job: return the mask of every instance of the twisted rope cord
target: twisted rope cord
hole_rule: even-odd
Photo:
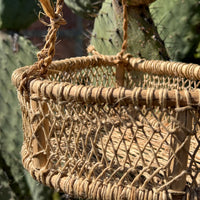
[[[52,61],[55,54],[55,45],[57,32],[60,26],[66,24],[66,21],[64,20],[62,10],[64,1],[62,0],[57,0],[56,6],[56,10],[54,12],[54,9],[50,1],[51,0],[39,0],[43,9],[45,13],[50,19],[50,28],[45,38],[45,44],[42,50],[37,54],[38,60],[38,61],[31,66],[28,70],[23,73],[22,77],[22,81],[20,86],[19,89],[21,93],[25,90],[28,79],[31,79],[31,77],[40,77],[46,74],[48,66],[50,65]]]
[[[127,4],[127,0],[122,0],[123,10],[123,41],[121,50],[119,54],[119,57],[123,57],[125,50],[126,52],[127,46],[127,44],[128,40],[127,42],[128,34],[128,19]]]
[[[117,55],[117,57],[115,61],[113,61],[117,64],[121,63],[126,64],[128,63],[127,60],[132,57],[131,54],[125,54],[126,48],[127,50],[128,38],[128,17],[127,4],[127,0],[122,0],[123,12],[123,41],[122,45],[121,50]],[[95,48],[94,46],[90,45],[89,46],[87,49],[88,53],[92,53],[94,55],[98,55],[103,57],[103,55],[98,52]]]
[[[56,12],[51,5],[49,0],[40,0],[40,2],[46,15],[50,18],[50,28],[45,39],[46,42],[43,48],[37,55],[38,59],[38,63],[37,64],[42,74],[46,73],[47,68],[51,63],[55,54],[55,50],[56,34],[60,26],[60,25],[64,25],[66,23],[62,16],[62,14],[63,0],[58,0],[56,6]]]

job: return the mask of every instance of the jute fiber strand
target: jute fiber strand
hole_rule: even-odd
[[[78,57],[52,62],[55,51],[56,32],[61,24],[66,23],[62,17],[62,9],[63,1],[58,0],[56,5],[55,12],[49,0],[40,0],[45,12],[50,18],[50,27],[46,39],[45,47],[38,53],[38,62],[28,67],[23,67],[15,70],[12,76],[12,80],[18,91],[18,96],[22,111],[24,138],[22,149],[22,157],[23,165],[36,180],[57,190],[66,193],[70,196],[83,199],[104,200],[116,200],[120,199],[137,200],[160,200],[175,199],[196,200],[200,199],[200,122],[199,118],[200,112],[200,66],[195,64],[189,64],[165,61],[149,60],[133,57],[125,52],[127,44],[127,22],[126,1],[123,1],[124,17],[124,40],[121,51],[117,55],[109,56],[99,54],[92,45],[87,50],[94,55],[83,57]],[[142,74],[142,78],[138,79],[138,73]]]

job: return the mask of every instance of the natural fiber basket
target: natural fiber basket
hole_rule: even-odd
[[[90,47],[90,51],[95,55],[84,57],[74,58],[51,62],[54,52],[56,32],[60,25],[64,23],[61,13],[62,1],[58,0],[55,14],[48,0],[40,0],[46,13],[51,19],[51,27],[46,38],[46,45],[38,55],[39,61],[30,67],[25,67],[15,70],[12,76],[12,80],[18,90],[18,96],[22,111],[24,138],[22,153],[23,165],[35,179],[42,183],[75,197],[87,199],[108,200],[126,199],[133,200],[147,200],[185,199],[190,200],[199,199],[200,183],[200,123],[199,119],[200,113],[200,66],[195,64],[188,64],[153,60],[149,61],[123,54],[126,46],[126,33],[122,50],[117,56],[103,56]],[[124,17],[126,20],[126,6],[123,0]],[[128,26],[125,19],[124,27]]]

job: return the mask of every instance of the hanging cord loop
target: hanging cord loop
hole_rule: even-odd
[[[123,41],[121,50],[118,54],[119,57],[123,57],[124,54],[127,48],[128,32],[128,19],[127,4],[127,0],[122,0],[123,10]]]
[[[132,55],[128,53],[126,55],[125,53],[127,49],[128,43],[128,17],[127,4],[127,0],[122,0],[123,12],[123,41],[121,49],[119,53],[117,54],[115,62],[117,64],[122,63],[127,64],[129,63],[129,59],[133,56]],[[93,45],[89,45],[87,49],[88,53],[92,53],[94,55],[100,55],[98,56],[102,55],[97,51]]]
[[[50,2],[50,0],[39,0],[45,13],[50,19],[50,28],[45,39],[45,44],[42,50],[37,54],[38,60],[38,66],[41,70],[42,75],[43,74],[46,73],[47,68],[51,63],[55,54],[55,49],[56,35],[58,30],[60,26],[66,24],[66,21],[63,19],[62,14],[63,0],[57,0],[56,9],[56,11],[55,12]]]
[[[131,54],[127,53],[125,55],[126,49],[127,51],[128,41],[128,17],[127,4],[127,0],[122,0],[123,12],[123,41],[122,45],[121,50],[117,55],[117,60],[115,62],[118,64],[122,64],[126,65],[129,63],[129,59],[133,56]]]
[[[116,81],[116,87],[122,87],[124,86],[125,68],[127,68],[130,63],[130,59],[132,58],[132,55],[127,53],[126,55],[125,53],[127,49],[128,41],[128,17],[127,4],[127,0],[122,0],[123,12],[123,42],[122,44],[121,51],[117,54],[115,59],[114,62],[116,65],[116,71],[115,75]],[[93,53],[91,54],[101,56],[103,57],[103,55],[102,55],[97,51],[96,50],[94,46],[90,45],[87,50],[88,50],[88,53]]]
[[[39,52],[37,54],[38,61],[31,66],[23,73],[22,77],[22,81],[19,89],[22,94],[27,89],[26,84],[27,86],[28,81],[36,77],[43,77],[47,73],[48,67],[51,63],[55,54],[55,45],[57,32],[59,28],[61,25],[65,25],[66,23],[65,19],[63,17],[62,8],[63,10],[63,5],[64,1],[62,0],[57,0],[56,6],[55,10],[50,1],[51,0],[39,0],[42,7],[46,15],[50,19],[50,23],[49,25],[50,27],[47,34],[45,38],[45,44],[42,50]]]

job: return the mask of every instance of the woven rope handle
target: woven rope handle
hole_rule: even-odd
[[[117,55],[116,59],[116,63],[122,62],[126,62],[125,61],[127,57],[127,56],[124,56],[125,52],[127,48],[128,40],[127,42],[128,38],[128,19],[127,4],[127,0],[122,0],[123,12],[123,41],[122,46],[120,51]],[[103,55],[102,55],[97,51],[93,45],[89,45],[87,49],[88,53],[92,53],[94,55],[102,56],[103,58]],[[125,59],[122,58],[125,57]],[[127,55],[129,56],[130,54]]]
[[[121,50],[119,54],[119,55],[121,58],[124,54],[127,48],[128,32],[128,19],[127,4],[127,0],[122,0],[123,10],[123,41]]]
[[[62,10],[64,2],[64,0],[57,0],[56,7],[55,11],[54,8],[51,3],[50,0],[39,0],[43,9],[45,13],[50,19],[50,27],[46,36],[45,40],[45,44],[42,50],[37,54],[38,60],[38,61],[31,66],[23,73],[21,78],[22,80],[19,87],[19,90],[21,94],[25,91],[24,95],[28,96],[27,89],[28,89],[27,84],[31,79],[31,77],[40,77],[45,76],[46,73],[48,69],[48,67],[51,63],[55,54],[55,45],[57,32],[60,26],[66,24],[66,22],[63,17]]]
[[[49,17],[50,21],[50,27],[47,34],[45,38],[45,44],[43,48],[40,52],[37,53],[38,61],[31,66],[23,75],[22,78],[24,79],[31,76],[37,75],[41,76],[45,74],[47,72],[47,68],[51,63],[55,54],[55,45],[57,32],[60,26],[66,24],[66,22],[62,16],[62,10],[64,1],[62,0],[57,0],[56,6],[56,10],[54,10],[54,8],[51,3],[50,0],[39,0],[44,11],[47,17]]]
[[[57,0],[56,6],[56,10],[54,12],[54,9],[50,1],[51,0],[39,0],[45,13],[50,19],[50,28],[46,36],[45,41],[46,41],[44,46],[42,50],[37,54],[38,60],[37,64],[38,66],[42,71],[41,73],[46,73],[47,69],[47,68],[51,63],[55,54],[55,49],[56,35],[58,30],[60,26],[66,24],[66,22],[63,18],[62,12],[63,4],[63,0]]]

